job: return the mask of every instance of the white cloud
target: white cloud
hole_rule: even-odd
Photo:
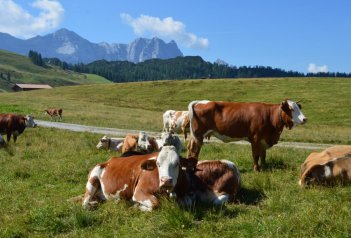
[[[41,33],[52,29],[58,27],[61,22],[63,18],[64,10],[60,2],[56,0],[36,0],[30,5],[34,8],[39,9],[39,13],[38,16],[34,16],[17,4],[12,0],[0,0],[0,32],[8,33],[14,36],[24,38],[28,38],[37,35]]]
[[[315,65],[317,64],[310,63],[308,67],[308,72],[311,73],[324,73],[328,72],[328,68],[327,65],[319,66]]]
[[[153,36],[155,36],[169,40],[175,40],[179,44],[185,47],[190,48],[207,48],[209,45],[209,41],[205,38],[199,37],[192,33],[186,31],[186,25],[180,21],[176,21],[171,17],[167,17],[163,19],[146,15],[142,15],[138,18],[132,18],[128,13],[123,13],[119,16],[121,16],[122,20],[128,24],[133,28],[135,34],[141,36],[149,32]]]

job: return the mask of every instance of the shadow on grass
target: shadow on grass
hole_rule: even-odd
[[[237,197],[236,198],[236,202],[247,205],[256,205],[261,202],[264,198],[266,198],[265,194],[261,191],[256,189],[253,189],[241,188],[238,193]]]
[[[282,160],[268,160],[268,162],[266,162],[266,164],[263,169],[263,171],[268,171],[270,172],[274,170],[284,170],[289,169],[289,165],[287,164]]]
[[[11,145],[7,144],[5,145],[1,147],[0,146],[0,150],[4,150],[9,156],[14,156],[15,154],[15,148]]]

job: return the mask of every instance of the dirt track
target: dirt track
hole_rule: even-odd
[[[120,129],[100,127],[88,126],[83,125],[66,123],[45,121],[39,120],[35,120],[38,126],[54,128],[67,130],[79,132],[87,132],[101,134],[108,135],[116,137],[123,137],[129,133],[139,133],[139,130],[132,130]],[[319,144],[313,143],[291,142],[280,142],[274,147],[282,147],[302,149],[321,150],[326,148],[332,146],[332,144]],[[210,141],[204,141],[207,143],[223,143],[217,139],[212,137]],[[243,141],[238,141],[236,142],[230,142],[232,143],[242,145],[249,145],[249,142]],[[155,132],[145,131],[150,135],[155,136],[160,135],[160,132]]]

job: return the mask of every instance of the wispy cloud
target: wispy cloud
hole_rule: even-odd
[[[308,67],[308,72],[311,73],[324,73],[328,72],[328,68],[327,65],[319,66],[315,65],[317,64],[311,63],[310,63]]]
[[[34,36],[57,27],[63,19],[64,10],[60,2],[56,0],[36,0],[31,3],[31,6],[34,8],[39,9],[39,14],[36,16],[34,16],[17,4],[12,0],[0,0],[0,32],[5,32],[17,37],[26,38]]]
[[[133,29],[135,34],[142,36],[148,33],[155,36],[169,40],[174,40],[182,46],[189,48],[197,48],[199,49],[206,48],[210,45],[208,39],[196,36],[194,33],[188,32],[186,30],[186,25],[179,21],[174,20],[172,17],[168,17],[161,19],[157,17],[142,15],[138,18],[134,18],[127,13],[123,13],[120,15],[124,22],[130,25]]]

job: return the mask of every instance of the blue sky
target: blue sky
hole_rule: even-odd
[[[232,65],[240,66],[244,65],[249,66],[262,65],[303,72],[322,72],[326,71],[335,72],[351,72],[351,0],[218,0],[214,1],[154,0],[150,1],[120,0],[0,0],[0,32],[7,32],[17,37],[25,39],[37,35],[45,35],[61,28],[66,28],[75,32],[91,42],[128,43],[138,37],[150,38],[156,36],[166,41],[175,40],[184,55],[198,55],[210,62],[221,59]]]

